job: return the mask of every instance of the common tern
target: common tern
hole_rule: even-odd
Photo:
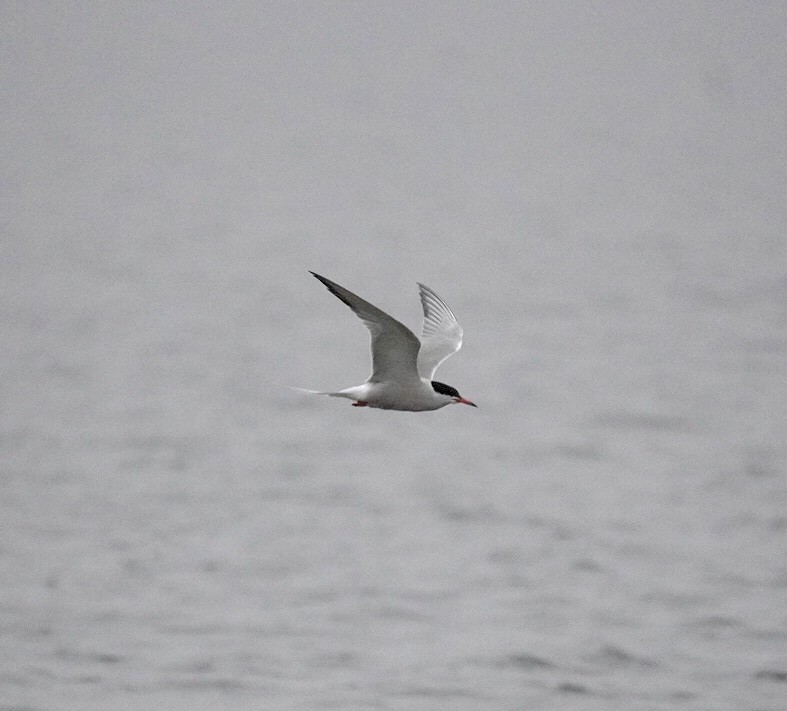
[[[336,283],[314,272],[310,272],[357,315],[371,332],[372,373],[365,383],[335,392],[304,390],[311,393],[351,399],[354,406],[407,411],[425,411],[436,410],[450,404],[462,404],[478,407],[472,402],[462,397],[455,388],[432,379],[438,366],[461,347],[463,332],[450,308],[433,290],[422,284],[418,283],[424,316],[420,341],[410,329],[378,308]]]

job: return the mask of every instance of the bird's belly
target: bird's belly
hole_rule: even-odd
[[[408,411],[427,411],[439,409],[447,404],[434,397],[434,393],[431,386],[425,388],[421,382],[409,387],[404,387],[398,384],[393,385],[382,383],[367,383],[368,391],[364,399],[371,408]]]

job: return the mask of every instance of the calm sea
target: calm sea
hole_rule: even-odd
[[[407,14],[300,4],[298,11],[160,6],[26,6],[6,11],[2,78],[15,95],[4,107],[3,230],[0,258],[0,711],[200,710],[217,709],[444,711],[596,710],[779,711],[787,707],[787,277],[785,242],[783,133],[768,116],[784,116],[781,74],[762,58],[784,56],[767,18],[656,8],[657,22],[620,10],[600,19],[544,6],[443,13],[435,3]],[[361,383],[368,374],[368,334],[354,315],[306,272],[324,273],[419,330],[418,280],[430,285],[451,305],[465,329],[465,345],[437,374],[479,405],[422,413],[374,412],[286,387],[333,389]]]

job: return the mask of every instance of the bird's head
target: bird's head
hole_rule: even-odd
[[[462,397],[456,389],[449,385],[436,381],[431,381],[432,386],[435,391],[440,394],[451,398],[454,404],[463,404],[475,407],[478,407],[474,403]]]

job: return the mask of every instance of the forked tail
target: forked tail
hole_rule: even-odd
[[[337,392],[317,391],[312,389],[308,389],[295,386],[289,386],[290,388],[307,394],[322,395],[332,397],[340,397],[344,398],[355,399],[350,395],[343,392]]]

